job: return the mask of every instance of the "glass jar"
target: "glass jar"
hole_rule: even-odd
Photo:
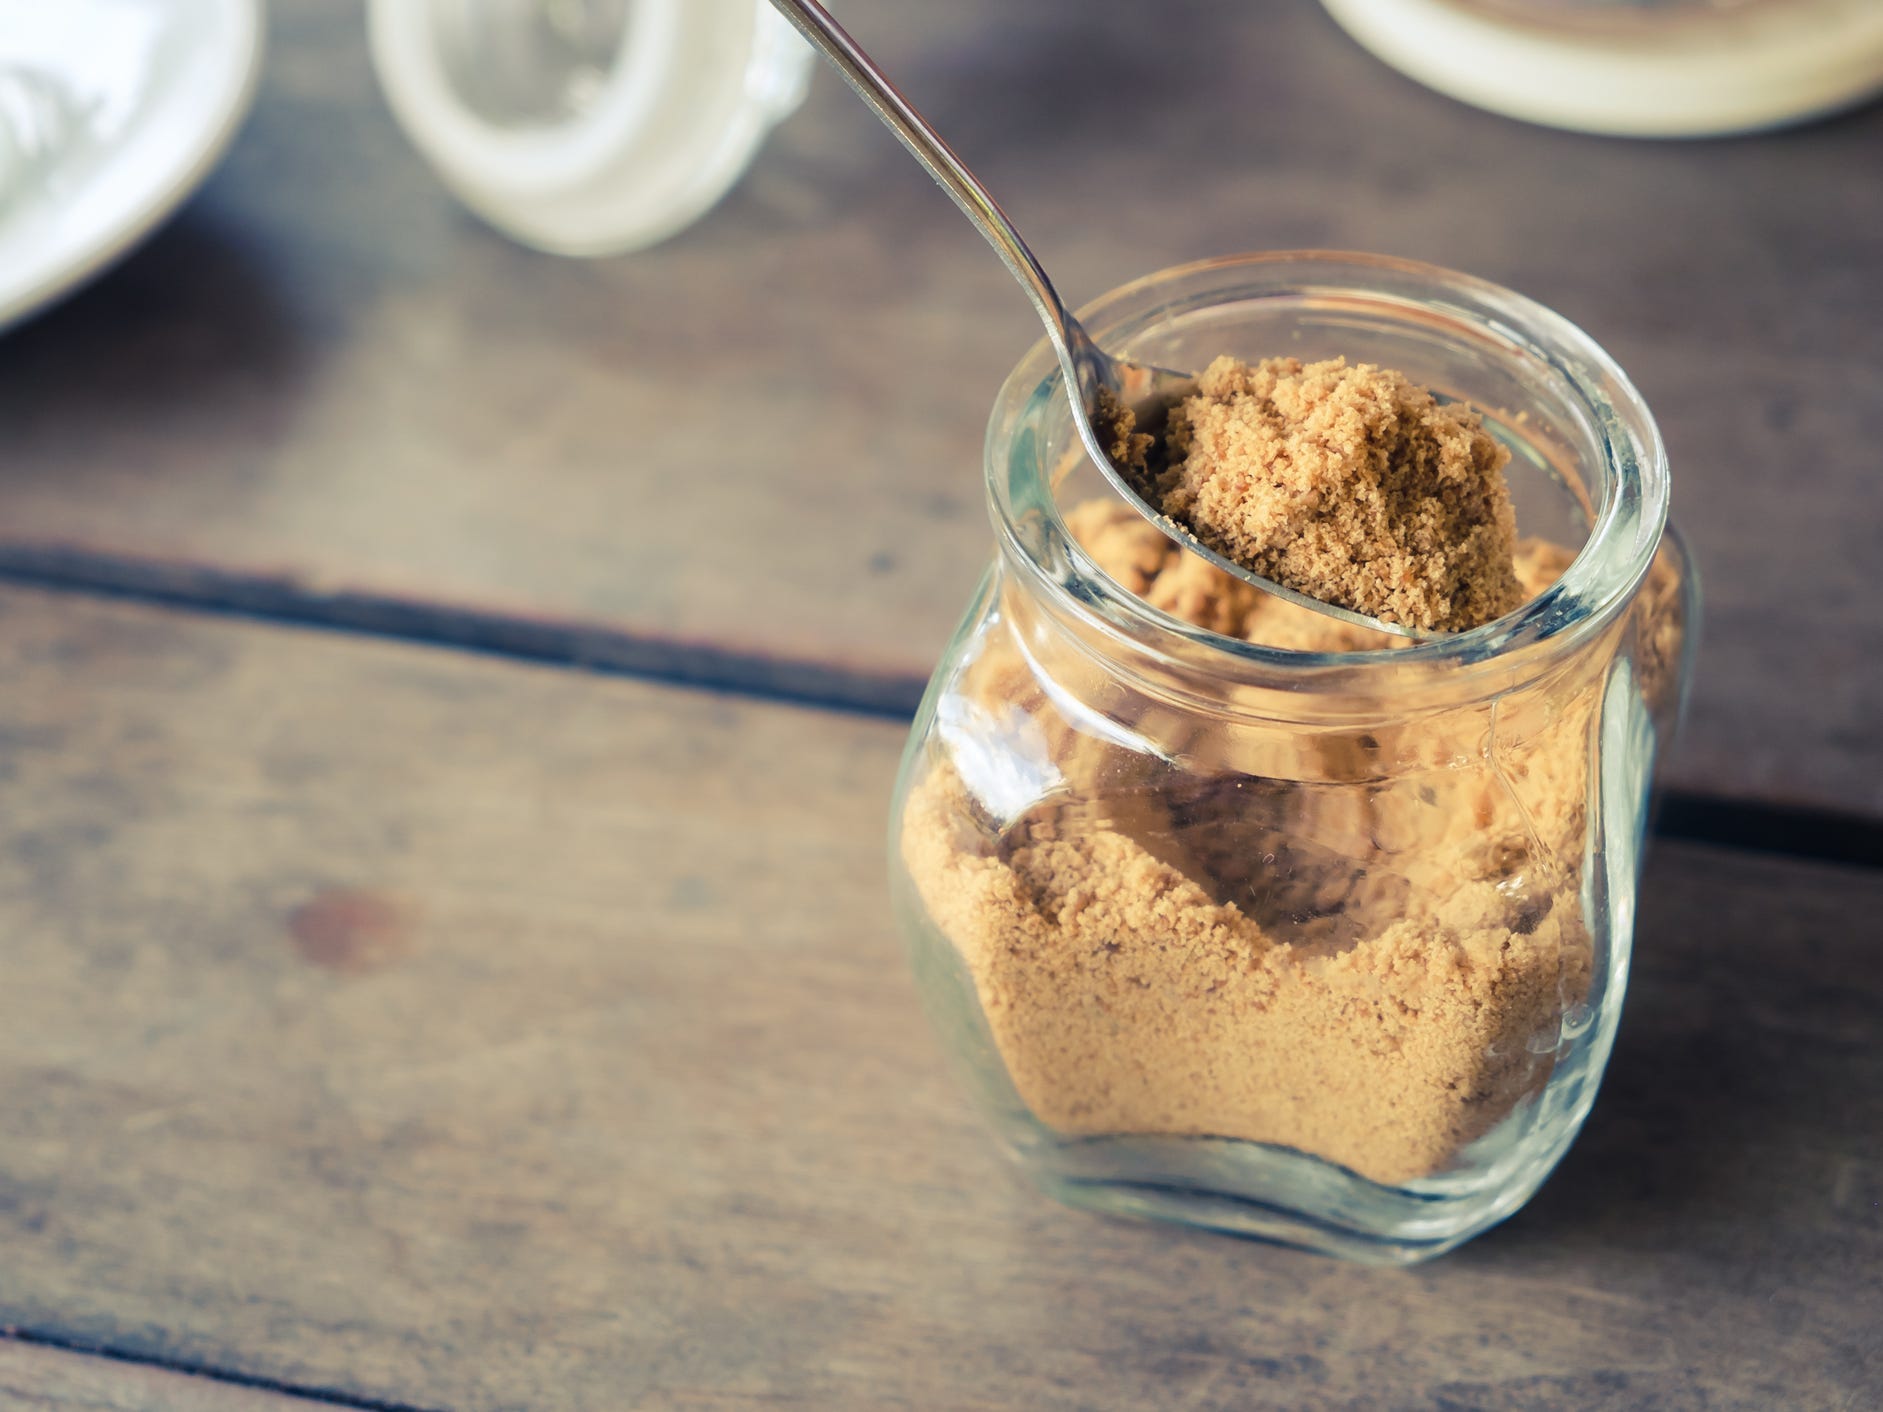
[[[1000,1141],[1034,1181],[1069,1204],[1185,1222],[1386,1264],[1445,1251],[1517,1210],[1562,1156],[1588,1112],[1610,1049],[1625,986],[1651,771],[1678,718],[1693,648],[1697,581],[1666,525],[1669,472],[1650,412],[1619,369],[1587,336],[1548,310],[1488,283],[1404,261],[1324,252],[1219,259],[1153,275],[1102,298],[1081,316],[1102,346],[1135,360],[1199,369],[1220,353],[1376,362],[1474,407],[1508,449],[1529,603],[1478,630],[1414,643],[1373,635],[1258,595],[1183,552],[1114,496],[1078,449],[1068,404],[1044,344],[1023,359],[998,395],[985,450],[997,557],[933,676],[902,766],[892,814],[891,883],[927,1009]]]

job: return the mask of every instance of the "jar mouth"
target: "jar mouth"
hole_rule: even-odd
[[[1541,643],[1565,651],[1605,625],[1628,603],[1649,568],[1667,522],[1670,477],[1661,436],[1642,397],[1612,358],[1579,327],[1538,303],[1488,281],[1397,257],[1338,251],[1276,251],[1225,256],[1162,270],[1115,289],[1079,310],[1080,320],[1107,351],[1175,367],[1151,345],[1187,320],[1240,313],[1287,325],[1291,317],[1312,321],[1322,339],[1344,326],[1382,331],[1491,379],[1524,405],[1505,408],[1513,424],[1526,424],[1533,405],[1549,408],[1560,432],[1578,445],[1577,469],[1590,513],[1585,541],[1559,580],[1511,613],[1475,629],[1372,650],[1319,653],[1271,647],[1216,633],[1156,609],[1104,572],[1070,533],[1055,491],[1054,429],[1064,443],[1073,424],[1057,363],[1042,339],[1002,384],[990,422],[985,452],[990,507],[1006,559],[1031,577],[1059,606],[1147,650],[1207,664],[1228,679],[1302,687],[1308,676],[1422,667],[1469,668],[1502,663]],[[1252,358],[1296,352],[1293,346],[1274,346],[1266,352],[1218,348]],[[1464,395],[1483,409],[1477,395],[1431,382],[1437,391]]]

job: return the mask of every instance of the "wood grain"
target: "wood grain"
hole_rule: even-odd
[[[891,724],[376,642],[11,590],[0,596],[0,765],[10,806],[0,818],[0,1250],[0,1322],[68,1343],[368,1399],[449,1409],[750,1408],[1851,1408],[1883,1399],[1883,875],[1681,847],[1660,851],[1645,885],[1635,990],[1608,1086],[1581,1144],[1525,1213],[1452,1257],[1414,1272],[1369,1272],[1254,1244],[1070,1213],[1018,1187],[964,1108],[920,1019],[886,910],[879,838],[900,732]]]
[[[0,344],[0,569],[140,588],[878,706],[910,705],[990,548],[978,483],[981,427],[999,380],[1038,331],[1000,266],[855,99],[826,75],[726,204],[678,241],[632,258],[573,264],[515,249],[457,209],[394,128],[371,79],[357,4],[280,0],[261,102],[227,165],[180,220],[103,283]],[[1583,323],[1630,368],[1662,418],[1677,469],[1677,509],[1708,571],[1708,637],[1679,784],[1710,793],[1883,815],[1883,598],[1871,590],[1883,501],[1874,455],[1883,438],[1883,245],[1883,110],[1783,134],[1708,143],[1633,143],[1542,131],[1465,109],[1387,72],[1341,37],[1311,0],[1250,6],[1175,0],[1157,18],[1180,42],[1147,42],[1143,6],[1123,1],[885,0],[846,15],[1005,200],[1069,295],[1079,300],[1157,267],[1230,250],[1297,245],[1379,249],[1472,270],[1531,293]]]
[[[333,1412],[339,1404],[228,1384],[211,1379],[25,1343],[0,1336],[0,1405],[12,1412],[324,1412]]]

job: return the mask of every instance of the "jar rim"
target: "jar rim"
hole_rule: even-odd
[[[1648,571],[1666,526],[1671,483],[1664,444],[1647,404],[1611,355],[1564,316],[1497,284],[1424,262],[1361,252],[1292,249],[1231,255],[1170,267],[1120,286],[1079,309],[1078,316],[1102,347],[1118,330],[1123,313],[1150,304],[1127,329],[1134,336],[1177,314],[1255,298],[1310,295],[1370,298],[1439,315],[1454,325],[1540,360],[1561,375],[1587,413],[1601,451],[1601,491],[1585,542],[1557,582],[1509,614],[1474,629],[1365,651],[1315,652],[1271,647],[1215,633],[1157,609],[1105,573],[1071,534],[1050,485],[1052,470],[1038,456],[1029,467],[1021,459],[1039,440],[1023,436],[1044,407],[1068,407],[1057,362],[1044,338],[1012,370],[997,395],[984,447],[989,506],[1004,549],[1061,607],[1149,649],[1208,653],[1223,675],[1260,685],[1308,686],[1310,678],[1384,666],[1466,668],[1506,664],[1513,655],[1541,643],[1565,652],[1610,621],[1630,600]]]

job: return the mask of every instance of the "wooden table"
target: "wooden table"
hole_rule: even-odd
[[[1677,505],[1709,572],[1709,633],[1674,818],[1644,883],[1635,987],[1602,1102],[1560,1172],[1516,1219],[1437,1264],[1396,1273],[1060,1210],[1017,1185],[976,1127],[917,1014],[881,885],[881,823],[906,709],[988,549],[975,465],[985,408],[1033,329],[1004,275],[852,98],[826,80],[725,205],[678,242],[630,260],[570,264],[516,250],[457,212],[402,143],[372,88],[356,6],[282,0],[261,104],[226,167],[176,223],[100,284],[0,344],[0,936],[0,1407],[115,1409],[1460,1407],[1865,1408],[1883,1403],[1883,620],[1874,592],[1883,438],[1883,111],[1758,140],[1647,146],[1544,133],[1459,108],[1374,66],[1303,0],[1258,7],[1175,0],[1184,43],[1145,44],[1141,8],[1113,0],[878,4],[855,24],[1004,196],[1069,291],[1087,295],[1151,267],[1234,247],[1356,245],[1445,261],[1521,286],[1584,322],[1632,369],[1662,417],[1676,461]],[[1103,172],[1146,198],[1095,221],[1095,123],[1120,134]],[[711,533],[677,539],[668,514],[683,494]]]

